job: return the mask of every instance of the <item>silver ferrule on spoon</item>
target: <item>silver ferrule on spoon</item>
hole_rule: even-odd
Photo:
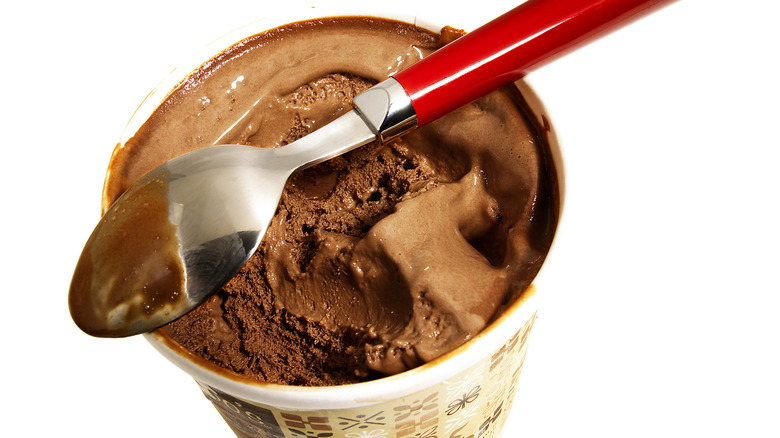
[[[380,142],[385,143],[417,127],[417,117],[411,99],[404,88],[396,79],[391,77],[354,97],[353,101],[357,112],[374,132]]]

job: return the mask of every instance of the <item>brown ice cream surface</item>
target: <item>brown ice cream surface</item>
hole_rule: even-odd
[[[258,252],[230,283],[196,310],[160,329],[160,333],[202,358],[228,370],[267,382],[302,385],[326,385],[356,382],[401,372],[439,357],[476,335],[507,305],[529,286],[546,254],[555,228],[556,209],[554,172],[538,128],[530,123],[516,89],[505,89],[485,97],[387,145],[372,144],[294,175],[285,190],[277,213]],[[115,151],[106,185],[106,199],[112,201],[145,172],[164,161],[189,150],[214,144],[237,143],[268,147],[281,146],[314,131],[352,108],[351,99],[358,93],[418,60],[442,44],[437,35],[405,24],[369,18],[342,18],[297,23],[252,37],[224,51],[184,80],[129,141]]]

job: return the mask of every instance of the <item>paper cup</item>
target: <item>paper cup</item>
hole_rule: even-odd
[[[194,378],[238,437],[291,438],[295,437],[374,438],[424,438],[443,437],[482,438],[499,436],[514,398],[537,309],[536,288],[531,286],[493,322],[479,334],[457,349],[427,364],[397,375],[363,383],[325,387],[302,387],[263,383],[229,372],[193,354],[157,331],[144,336],[164,356]],[[433,23],[412,15],[356,12],[323,14],[320,10],[309,10],[261,20],[230,34],[209,46],[206,51],[178,68],[147,97],[129,122],[115,155],[179,82],[202,63],[225,48],[249,36],[288,23],[313,18],[354,15],[383,17],[411,23],[438,32],[445,23]],[[517,84],[547,137],[558,178],[559,198],[562,202],[563,188],[562,170],[557,142],[539,101],[525,83],[521,81]],[[109,202],[104,193],[104,211]]]

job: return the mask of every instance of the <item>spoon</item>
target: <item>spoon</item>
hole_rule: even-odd
[[[186,153],[153,169],[125,192],[105,213],[86,243],[75,270],[69,292],[69,307],[74,321],[86,334],[102,337],[123,337],[150,331],[189,312],[228,282],[257,249],[277,208],[286,180],[295,172],[376,140],[385,142],[425,124],[504,85],[517,80],[534,69],[636,18],[671,0],[530,0],[353,98],[355,108],[324,127],[284,147],[266,149],[240,145],[216,145]]]

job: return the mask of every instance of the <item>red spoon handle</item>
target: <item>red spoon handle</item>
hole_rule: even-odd
[[[530,0],[435,52],[424,60],[394,75],[410,97],[421,126],[506,84],[517,80],[536,68],[559,57],[607,32],[612,31],[672,0]]]

